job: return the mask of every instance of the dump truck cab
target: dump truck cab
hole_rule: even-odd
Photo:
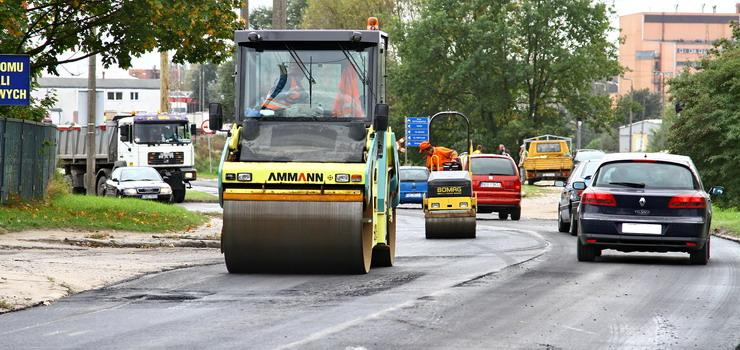
[[[523,147],[528,151],[522,155],[523,159],[522,164],[523,170],[521,172],[528,184],[532,185],[536,182],[542,180],[553,180],[566,181],[570,175],[573,168],[573,161],[571,157],[570,151],[572,143],[572,139],[553,135],[543,135],[533,138],[525,139]]]
[[[236,76],[236,116],[225,147],[219,173],[219,185],[224,214],[222,248],[229,272],[274,271],[326,271],[367,272],[371,265],[391,266],[395,255],[395,229],[394,210],[398,203],[398,161],[395,137],[388,127],[388,109],[385,103],[385,58],[388,38],[385,33],[375,30],[263,30],[236,32],[237,53]],[[211,129],[221,129],[220,106],[211,104]]]

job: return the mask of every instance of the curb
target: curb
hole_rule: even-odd
[[[740,244],[740,239],[739,237],[731,236],[727,234],[725,234],[717,230],[716,229],[713,233],[712,231],[712,235],[731,241],[735,242]]]

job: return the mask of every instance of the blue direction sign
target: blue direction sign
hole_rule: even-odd
[[[418,147],[421,143],[429,139],[429,117],[406,117],[406,145],[409,147]]]
[[[0,55],[0,105],[29,105],[30,91],[30,60],[28,55],[3,55]]]

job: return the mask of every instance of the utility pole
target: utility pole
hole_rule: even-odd
[[[273,12],[272,25],[273,29],[287,29],[287,0],[273,0]]]
[[[95,141],[96,127],[95,129],[96,113],[96,55],[91,55],[88,60],[89,64],[88,75],[87,125],[86,144],[86,158],[85,186],[87,195],[95,195],[97,191],[95,168],[95,152],[96,148]]]
[[[244,29],[249,29],[249,1],[247,0],[242,0],[240,10],[240,16],[244,23]]]
[[[632,137],[633,128],[632,130],[633,116],[633,111],[632,111],[634,100],[633,101],[634,96],[633,91],[633,80],[630,78],[624,78],[624,77],[621,79],[630,81],[630,91],[629,112],[629,144],[628,148],[629,152],[632,152]]]
[[[166,51],[161,51],[160,56],[160,113],[169,113],[169,62],[168,55]]]

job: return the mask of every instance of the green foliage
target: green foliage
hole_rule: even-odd
[[[202,99],[202,105],[204,109],[207,109],[209,103],[218,101],[212,101],[211,94],[213,90],[209,89],[209,85],[217,83],[217,73],[218,65],[211,63],[204,63],[206,64],[193,65],[188,73],[187,84],[187,89],[192,90],[191,97],[196,104],[197,108],[199,109],[201,105],[201,97]],[[233,78],[231,84],[233,87]]]
[[[474,144],[481,143],[490,151],[501,142],[510,150],[517,150],[521,139],[545,133],[573,136],[575,129],[573,121],[578,116],[588,123],[606,125],[610,117],[610,102],[607,96],[592,95],[591,81],[606,79],[620,72],[616,57],[616,47],[608,40],[609,22],[605,5],[584,0],[527,1],[485,0],[454,2],[443,0],[423,1],[418,15],[394,28],[392,39],[396,44],[399,59],[396,65],[390,65],[390,88],[395,115],[430,115],[440,110],[457,109],[471,117],[475,132]]]
[[[663,151],[668,150],[668,146],[667,142],[668,136],[675,120],[676,116],[675,110],[673,106],[666,105],[663,112],[662,123],[658,129],[651,132],[651,139],[648,148],[648,152],[659,152]]]
[[[629,113],[631,108],[633,115],[633,122],[649,119],[657,119],[661,118],[662,111],[663,107],[661,103],[661,98],[660,94],[651,92],[647,89],[643,89],[630,92],[618,98],[615,116],[616,117],[614,126],[621,126],[629,123]]]
[[[221,135],[206,135],[196,137],[194,142],[195,156],[195,164],[199,179],[200,178],[215,178],[217,173],[222,151],[225,143],[225,137]],[[210,138],[210,151],[209,148],[208,138]]]
[[[216,71],[216,76],[214,81],[210,82],[208,87],[210,102],[217,102],[222,104],[224,117],[225,116],[226,120],[235,120],[235,88],[233,75],[235,71],[234,59],[229,59],[219,65]]]
[[[740,179],[737,175],[740,163],[740,104],[738,98],[740,94],[740,25],[736,21],[733,25],[733,40],[721,40],[707,57],[703,59],[695,73],[684,72],[669,82],[672,96],[683,104],[684,109],[675,119],[673,126],[668,136],[668,148],[672,153],[688,155],[692,158],[700,172],[705,186],[721,185],[726,187],[725,195],[716,202],[722,206],[740,207]]]
[[[308,0],[303,16],[300,27],[306,29],[365,29],[367,18],[373,16],[379,18],[381,27],[385,29],[386,25],[390,24],[395,17],[396,1],[392,0],[369,0],[365,1],[351,0]]]
[[[731,209],[713,208],[712,227],[715,228],[719,228],[728,231],[728,233],[736,237],[740,237],[740,212],[736,209]]]
[[[10,206],[0,207],[0,227],[10,231],[17,231],[29,229],[52,229],[65,228],[87,230],[115,230],[149,232],[178,231],[196,227],[205,221],[204,216],[190,212],[179,206],[134,199],[103,197],[95,197],[65,194],[54,198],[45,203],[22,203]]]
[[[193,190],[189,190],[186,192],[185,201],[188,202],[211,202],[211,203],[219,201],[219,197],[215,195],[204,192]]]
[[[264,7],[259,7],[249,13],[249,24],[252,29],[272,29],[272,7]],[[308,5],[308,0],[289,0],[287,10],[287,29],[297,29],[303,17],[303,13]]]

